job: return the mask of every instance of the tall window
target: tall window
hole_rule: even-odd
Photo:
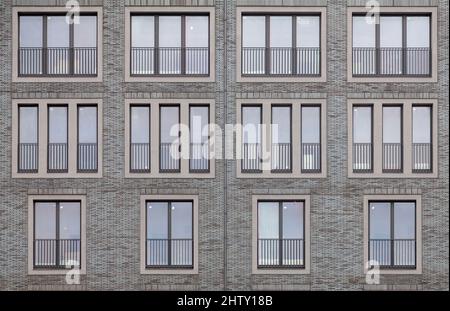
[[[177,15],[165,14],[145,15],[133,14],[131,17],[131,75],[160,75],[164,76],[189,75],[200,76],[209,74],[209,15]]]
[[[403,139],[402,126],[402,106],[384,105],[382,109],[383,115],[383,143],[382,147],[383,157],[383,172],[401,172],[403,167],[402,162],[403,156],[402,137]]]
[[[32,15],[21,14],[19,17],[19,71],[19,76],[97,76],[97,16],[94,14],[81,14],[79,17],[79,23],[67,23],[65,13],[63,14],[54,14]]]
[[[80,202],[70,201],[34,201],[34,229],[33,264],[34,268],[44,268],[69,269],[73,267],[81,268],[81,211]]]
[[[67,172],[68,168],[68,105],[48,105],[48,144],[47,153],[48,151],[47,160],[48,172]]]
[[[244,105],[242,108],[242,124],[243,128],[242,147],[242,153],[241,168],[243,172],[260,172],[262,163],[261,152],[261,135],[262,113],[262,105]]]
[[[77,162],[78,172],[96,172],[98,165],[97,161],[98,149],[97,118],[98,120],[97,111],[97,105],[78,105],[78,143]]]
[[[400,269],[413,269],[416,265],[416,202],[398,201],[373,201],[369,203],[369,259],[378,262],[380,268],[387,269],[391,268]]]
[[[432,108],[428,105],[413,105],[412,120],[412,152],[413,172],[430,172],[432,169]]]
[[[130,172],[150,172],[150,120],[151,118],[149,105],[130,105]]]
[[[39,151],[38,138],[38,115],[39,111],[37,105],[19,105],[19,131],[18,154],[18,172],[37,172],[38,168]]]
[[[242,17],[242,75],[247,75],[308,76],[315,76],[320,75],[320,15],[267,15],[245,14]]]
[[[190,144],[190,162],[189,167],[191,172],[209,172],[209,105],[190,105],[189,110]]]
[[[301,110],[301,168],[302,172],[320,172],[321,170],[321,107],[312,105],[302,105]]]
[[[272,151],[271,155],[272,163],[271,167],[273,172],[290,172],[292,169],[292,156],[291,139],[292,141],[291,132],[291,105],[272,105]]]
[[[181,149],[180,138],[180,105],[160,105],[160,162],[160,172],[180,172],[180,159],[181,161],[180,153]]]
[[[146,257],[145,262],[147,268],[154,267],[193,268],[193,201],[147,201],[146,206]]]
[[[304,268],[305,264],[305,214],[303,201],[259,201],[257,210],[258,232],[257,250],[258,257],[257,264],[259,268],[275,268],[279,267],[294,268],[292,267]]]
[[[429,76],[431,73],[431,49],[430,26],[431,17],[428,15],[408,15],[404,14],[394,15],[390,15],[382,14],[379,19],[379,23],[370,23],[366,17],[362,15],[353,15],[353,76]]]
[[[373,157],[373,152],[372,117],[372,106],[363,106],[355,105],[353,108],[353,172],[371,172],[373,169],[373,165],[372,161]]]

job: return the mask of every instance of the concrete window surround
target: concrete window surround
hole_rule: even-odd
[[[326,99],[247,99],[249,100],[238,99],[236,103],[236,119],[238,124],[242,123],[241,109],[243,105],[262,105],[262,124],[269,127],[271,123],[271,109],[272,105],[292,105],[291,118],[292,118],[291,125],[292,131],[291,135],[292,151],[292,169],[290,173],[275,173],[270,170],[270,161],[262,162],[262,173],[243,173],[241,170],[241,148],[236,148],[236,176],[239,178],[325,178],[327,174],[327,106]],[[321,134],[320,138],[321,148],[321,173],[311,173],[301,172],[300,140],[301,118],[300,113],[302,105],[320,105],[321,109],[320,128]],[[271,142],[271,131],[267,129],[265,138],[261,142],[261,150],[267,150],[266,146],[270,146]],[[237,126],[236,135],[236,142],[237,146],[242,146],[242,129]]]
[[[29,195],[27,204],[28,206],[28,262],[27,266],[29,275],[64,275],[71,270],[51,269],[34,269],[33,264],[33,255],[34,251],[33,248],[34,242],[33,244],[34,235],[33,237],[34,227],[34,201],[80,201],[81,215],[80,219],[81,223],[80,241],[81,245],[81,268],[79,272],[81,274],[86,274],[86,241],[86,196],[82,195],[59,195]]]
[[[437,100],[433,99],[349,99],[347,102],[347,111],[348,117],[347,121],[348,145],[348,178],[438,178],[438,107]],[[383,173],[382,168],[382,117],[382,111],[383,105],[393,105],[395,106],[402,105],[402,115],[403,164],[403,172],[399,173]],[[373,128],[372,138],[373,142],[373,172],[369,173],[355,173],[352,168],[353,164],[353,127],[353,106],[360,104],[373,106],[373,124],[379,125]],[[412,108],[414,104],[421,105],[430,105],[432,109],[432,172],[428,173],[414,173],[412,170]]]
[[[171,275],[182,274],[198,274],[198,265],[199,247],[198,238],[199,224],[198,220],[199,206],[199,199],[198,195],[141,195],[140,198],[140,274],[167,274]],[[192,217],[193,223],[193,265],[192,269],[167,268],[146,268],[145,258],[146,246],[146,202],[151,200],[161,201],[168,200],[166,201],[175,200],[185,200],[193,202],[193,213]]]
[[[437,48],[438,48],[437,40],[438,30],[437,11],[437,7],[408,7],[380,7],[380,13],[423,13],[431,15],[431,62],[431,77],[409,77],[405,76],[397,77],[385,77],[381,76],[377,77],[353,77],[352,58],[352,41],[353,43],[352,32],[353,19],[352,17],[354,13],[363,13],[368,11],[365,7],[348,7],[347,10],[347,82],[360,82],[364,83],[375,82],[409,82],[413,83],[428,82],[438,82],[437,70],[438,54]]]
[[[103,174],[103,163],[102,159],[103,151],[103,112],[101,99],[12,99],[12,145],[11,172],[12,178],[101,178]],[[19,105],[26,105],[29,104],[38,105],[38,129],[39,153],[38,171],[35,173],[18,173],[18,162],[18,109]],[[68,155],[68,171],[61,173],[50,173],[47,171],[48,117],[48,105],[56,106],[65,104],[68,108],[68,146],[69,150]],[[77,172],[77,155],[78,115],[77,108],[79,104],[82,105],[92,104],[97,106],[97,172]]]
[[[379,269],[380,274],[422,274],[422,210],[421,195],[394,195],[384,194],[382,195],[364,195],[363,198],[364,220],[364,251],[364,274],[368,273],[368,267],[369,253],[369,202],[377,200],[378,201],[415,201],[416,205],[416,265],[415,269]]]
[[[252,274],[275,274],[279,275],[288,274],[309,274],[311,265],[310,264],[310,206],[311,199],[309,195],[258,195],[251,195],[252,213]],[[304,253],[305,259],[305,267],[300,269],[299,268],[295,269],[285,268],[287,269],[268,268],[260,269],[257,264],[258,256],[257,252],[258,226],[258,219],[257,214],[258,202],[263,200],[278,201],[288,200],[292,201],[296,200],[304,202],[304,230],[305,248]]]
[[[215,19],[215,7],[189,7],[173,6],[167,7],[159,6],[143,7],[145,6],[135,7],[130,6],[125,8],[125,40],[124,44],[125,48],[125,82],[214,82],[216,77],[215,69],[216,63],[216,51],[215,42],[216,38]],[[162,76],[157,76],[153,77],[147,76],[145,77],[131,76],[131,67],[130,69],[131,59],[130,51],[131,45],[131,13],[137,13],[141,14],[146,13],[151,14],[164,13],[179,14],[188,13],[209,13],[209,77],[196,77],[183,75],[166,77]]]
[[[215,104],[214,100],[202,99],[166,99],[162,100],[148,99],[126,99],[125,105],[125,178],[215,178],[215,160],[214,156],[215,144],[214,126],[215,114]],[[160,105],[168,106],[169,105],[178,105],[180,108],[180,123],[189,127],[189,106],[192,105],[209,105],[210,135],[210,151],[209,172],[199,173],[189,171],[189,159],[181,158],[180,169],[180,173],[165,173],[159,171],[159,125],[160,121],[159,110]],[[140,173],[130,172],[130,106],[134,104],[143,105],[149,105],[151,117],[150,122],[150,173]],[[182,150],[186,150],[190,147],[184,144],[184,139],[181,139],[181,146]],[[189,141],[186,143],[189,145]]]
[[[53,13],[68,12],[65,7],[26,6],[12,7],[12,82],[102,82],[103,78],[103,7],[85,6],[87,7],[80,6],[80,12],[88,13],[89,12],[96,13],[97,17],[97,77],[79,77],[75,76],[73,77],[69,76],[65,77],[20,77],[18,74],[18,57],[17,59],[19,40],[19,14],[32,12],[35,13]]]

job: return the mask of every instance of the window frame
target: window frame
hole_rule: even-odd
[[[77,160],[77,173],[83,174],[84,173],[94,173],[98,172],[99,168],[99,154],[98,150],[99,146],[99,108],[97,104],[91,104],[87,103],[85,104],[77,104],[77,150],[76,154]],[[95,107],[96,109],[96,120],[97,124],[96,129],[96,143],[95,141],[97,153],[96,162],[96,169],[94,170],[80,170],[80,153],[79,155],[80,134],[79,129],[80,131],[80,119],[79,108],[82,107]]]
[[[97,34],[96,47],[97,71],[96,75],[89,75],[85,76],[81,75],[29,75],[25,76],[19,75],[19,42],[20,38],[19,25],[19,15],[56,15],[61,14],[65,15],[68,10],[64,7],[54,7],[44,6],[40,7],[24,6],[13,6],[12,11],[12,82],[95,82],[102,82],[103,78],[103,8],[96,6],[80,6],[80,15],[97,15]]]
[[[17,104],[17,157],[16,155],[17,163],[17,173],[37,173],[39,169],[39,130],[40,125],[39,114],[39,105],[37,104],[26,104],[21,103]],[[21,142],[20,138],[21,132],[20,133],[21,123],[21,116],[20,111],[22,107],[32,107],[36,108],[37,118],[37,130],[36,134],[37,138],[36,140],[37,148],[37,152],[36,159],[37,163],[37,168],[32,170],[26,170],[20,169],[19,158],[21,153],[20,150],[20,146]],[[14,164],[13,166],[13,171],[14,169]]]
[[[378,76],[374,75],[366,76],[353,75],[353,52],[353,15],[359,15],[367,13],[368,9],[362,6],[347,7],[347,82],[354,82],[363,83],[372,82],[376,83],[397,82],[409,82],[413,83],[430,82],[437,82],[438,80],[437,64],[438,60],[437,43],[437,7],[418,7],[380,7],[380,15],[392,15],[396,16],[401,15],[430,15],[430,57],[431,61],[430,66],[430,76],[421,76],[403,75],[399,76],[391,75],[384,75]],[[407,38],[403,36],[404,42]],[[374,42],[377,42],[376,37]]]
[[[150,104],[146,104],[142,103],[140,104],[131,104],[128,106],[129,114],[129,134],[130,132],[129,139],[129,154],[131,157],[132,151],[131,153],[133,141],[132,140],[132,108],[137,107],[144,107],[148,108],[149,112],[149,126],[148,124],[149,130],[149,168],[146,170],[135,170],[131,168],[132,163],[131,159],[130,159],[128,167],[128,171],[131,173],[150,173],[151,171],[152,158],[151,149],[152,142],[151,140],[152,128],[151,130],[152,122],[152,109]]]
[[[385,202],[388,201],[415,202],[415,227],[416,249],[416,266],[412,269],[399,268],[379,269],[379,273],[388,275],[403,274],[422,274],[422,254],[423,250],[422,243],[423,243],[422,236],[422,200],[421,195],[411,195],[401,194],[397,195],[387,194],[369,194],[363,196],[363,203],[364,225],[363,236],[364,240],[363,245],[363,253],[364,257],[363,266],[363,271],[364,275],[371,271],[370,267],[368,263],[369,259],[369,212],[370,202],[379,201]]]
[[[301,168],[300,166],[301,173],[321,173],[322,169],[322,144],[323,146],[322,129],[323,131],[322,124],[323,120],[322,119],[323,109],[322,105],[318,104],[302,104],[300,110],[300,146],[301,150],[300,154]],[[319,144],[321,151],[319,155],[320,170],[308,169],[304,169],[303,166],[303,148],[302,148],[304,143],[303,140],[303,123],[302,119],[303,117],[302,112],[303,114],[303,108],[318,108],[319,110]]]
[[[28,249],[27,268],[28,275],[66,275],[68,271],[66,268],[62,269],[58,267],[52,268],[36,268],[34,265],[34,249],[35,227],[35,202],[80,202],[80,260],[81,258],[79,273],[82,275],[86,274],[86,242],[87,244],[86,235],[86,196],[82,195],[48,194],[50,195],[28,195]]]
[[[192,138],[191,133],[192,135],[191,122],[191,108],[196,107],[206,107],[208,110],[208,119],[207,121],[208,127],[211,122],[210,105],[208,104],[201,104],[191,103],[193,104],[189,104],[189,109],[188,107],[189,113],[189,121],[188,125],[189,129],[189,151],[191,152],[191,146],[192,142],[191,140]],[[192,173],[210,173],[211,169],[211,159],[207,160],[208,165],[208,169],[192,169],[191,165],[191,161],[192,159],[190,157],[189,162],[189,172]],[[209,140],[211,138],[211,134],[209,130],[208,136]],[[209,154],[211,154],[211,150],[209,150]],[[190,154],[191,157],[191,153]]]
[[[125,8],[125,82],[214,82],[216,73],[215,61],[216,57],[215,42],[215,8],[212,6],[205,6],[200,8],[196,7],[190,7],[172,6],[168,7],[160,6],[133,6],[135,7],[127,6]],[[165,75],[132,75],[131,70],[131,15],[167,15],[183,16],[194,15],[208,15],[209,27],[209,37],[208,44],[209,48],[208,52],[209,56],[209,73],[206,75]]]
[[[159,145],[158,147],[159,155],[161,154],[161,147],[162,141],[161,143],[162,137],[161,139],[162,130],[161,126],[162,124],[162,120],[161,116],[162,108],[168,108],[166,107],[177,108],[178,110],[178,139],[180,142],[180,144],[178,148],[178,153],[180,158],[177,160],[178,164],[178,169],[162,169],[161,166],[161,157],[159,156],[159,162],[158,160],[159,166],[158,170],[160,174],[168,173],[169,174],[176,173],[180,173],[181,171],[181,164],[182,160],[181,155],[181,148],[183,148],[181,140],[181,129],[182,125],[181,116],[181,106],[182,105],[174,103],[176,104],[159,104],[159,111],[158,115],[159,121],[158,123],[159,127]]]
[[[156,274],[154,275],[163,274],[174,275],[178,274],[182,275],[197,274],[199,273],[199,267],[198,263],[199,253],[199,223],[198,219],[199,209],[199,194],[187,195],[170,195],[156,194],[154,195],[141,195],[140,198],[140,274]],[[147,228],[147,201],[188,201],[192,202],[192,220],[193,224],[192,227],[193,231],[192,235],[193,243],[193,251],[192,255],[193,263],[192,267],[187,268],[185,267],[172,267],[168,266],[156,267],[146,267],[146,250]]]
[[[68,173],[69,167],[70,156],[69,145],[69,105],[67,104],[47,104],[47,160],[47,173],[51,174],[52,173]],[[55,107],[62,108],[64,107],[66,110],[66,143],[67,147],[66,154],[67,168],[61,170],[57,169],[53,170],[49,168],[50,160],[49,145],[51,144],[50,139],[51,134],[50,133],[50,109]],[[77,117],[78,115],[78,104],[77,106]],[[77,124],[78,124],[78,120],[77,119]],[[77,131],[78,129],[78,125],[77,126]],[[78,132],[77,135],[78,137]],[[78,167],[77,170],[78,172]]]
[[[326,38],[327,28],[327,7],[310,6],[300,7],[273,6],[253,7],[237,6],[236,11],[236,82],[316,82],[327,82],[327,42]],[[279,75],[249,75],[251,76],[242,75],[242,50],[243,46],[242,41],[242,31],[243,27],[242,18],[243,15],[287,15],[289,16],[316,15],[320,16],[319,30],[320,62],[319,70],[321,75],[306,76],[302,75],[291,75],[287,76]],[[269,44],[266,37],[266,45]]]

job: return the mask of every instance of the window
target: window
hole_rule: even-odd
[[[214,153],[214,130],[210,122],[214,117],[214,102],[207,100],[178,100],[161,100],[157,102],[148,102],[148,100],[127,100],[125,107],[125,157],[126,177],[134,177],[138,178],[147,177],[182,178],[186,177],[211,178],[215,175],[215,164],[212,160]]]
[[[252,13],[244,13],[242,16],[242,31],[241,74],[245,76],[320,76],[321,72],[320,18],[320,14],[287,14],[271,15]]]
[[[84,99],[80,100],[37,99],[37,100],[28,99],[26,100],[13,100],[13,138],[12,171],[13,177],[27,178],[46,177],[50,178],[85,177],[89,178],[100,177],[102,173],[101,164],[102,142],[101,144],[102,128],[101,101]]]
[[[209,76],[210,72],[210,35],[209,14],[199,14],[195,13],[183,14],[154,13],[150,14],[134,13],[131,16],[131,66],[130,75],[135,76]]]
[[[416,201],[369,201],[369,259],[378,263],[381,269],[414,269],[416,266],[416,256],[417,251],[416,244]]]
[[[366,100],[349,100],[349,107],[350,114],[349,123],[349,132],[350,136],[349,145],[349,168],[349,177],[435,177],[437,172],[433,170],[437,159],[435,152],[437,152],[436,147],[432,142],[436,139],[436,126],[435,122],[437,115],[435,110],[436,104],[434,100],[395,99],[385,100],[378,99],[374,100],[364,99]]]
[[[79,23],[67,23],[65,13],[52,13],[32,14],[24,13],[19,13],[18,20],[19,35],[18,44],[18,75],[21,77],[59,77],[63,76],[76,77],[96,77],[98,73],[98,62],[97,47],[98,43],[97,22],[97,13],[81,13],[79,17]]]
[[[432,55],[431,50],[431,14],[426,13],[422,14],[418,13],[405,14],[393,13],[381,13],[379,19],[379,23],[375,23],[364,15],[354,13],[352,17],[352,46],[353,50],[352,55],[353,76],[360,76],[364,77],[373,76],[404,76],[427,77],[431,76]]]
[[[242,101],[238,101],[237,114],[242,123],[237,132],[238,146],[236,152],[237,160],[237,176],[245,178],[266,177],[275,178],[308,176],[313,177],[321,177],[326,175],[326,147],[323,143],[326,135],[325,125],[326,121],[325,116],[322,112],[325,106],[325,100],[308,100],[292,103],[281,100],[264,100],[249,103]]]

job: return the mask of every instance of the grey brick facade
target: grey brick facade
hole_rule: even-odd
[[[448,119],[449,63],[448,0],[379,0],[382,6],[435,6],[438,13],[438,83],[347,83],[347,6],[365,6],[362,0],[119,0],[82,0],[80,5],[103,6],[103,82],[12,83],[12,6],[64,6],[64,0],[0,0],[0,290],[44,290],[67,289],[98,290],[383,290],[448,290],[449,264],[449,196]],[[175,99],[202,98],[215,100],[215,122],[222,127],[226,124],[236,123],[236,99],[271,99],[319,98],[327,101],[327,178],[248,179],[236,178],[235,160],[216,160],[215,179],[124,178],[124,137],[124,101],[136,98],[160,98]],[[103,100],[103,177],[99,179],[70,178],[58,179],[27,179],[11,177],[12,123],[11,103],[13,99],[31,99],[36,98],[99,98]],[[361,98],[438,99],[438,178],[379,178],[351,179],[347,177],[347,100]],[[174,83],[124,82],[124,12],[126,6],[211,6],[215,7],[216,45],[216,82]],[[327,82],[273,83],[236,82],[236,6],[325,6],[327,10]],[[27,196],[33,194],[72,194],[86,194],[87,202],[87,273],[81,277],[81,285],[67,286],[64,276],[27,275]],[[363,270],[363,198],[364,194],[420,194],[422,198],[423,272],[418,275],[382,275],[380,286],[366,285]],[[199,273],[195,275],[142,275],[139,271],[139,234],[140,214],[139,197],[143,194],[196,194],[199,198]],[[252,275],[252,217],[251,196],[255,194],[309,194],[311,198],[311,273],[303,275]]]

